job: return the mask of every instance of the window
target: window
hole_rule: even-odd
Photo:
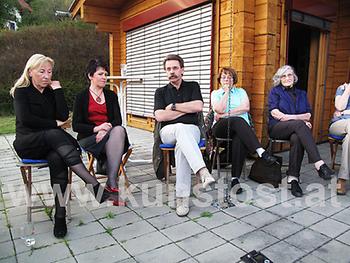
[[[165,85],[168,83],[162,64],[164,59],[167,54],[178,54],[185,60],[185,67],[184,80],[191,80],[199,82],[205,105],[204,111],[207,112],[209,107],[210,87],[211,49],[212,9],[212,4],[207,4],[153,23],[127,32],[126,41],[126,50],[127,74],[131,76],[146,76],[146,80],[141,84],[133,84],[129,83],[127,87],[127,113],[135,115],[148,117],[153,116],[154,94],[156,89]]]

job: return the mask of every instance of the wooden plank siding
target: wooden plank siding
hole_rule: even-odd
[[[236,69],[239,78],[238,85],[246,89],[251,101],[251,111],[257,135],[265,144],[267,136],[267,97],[272,84],[272,76],[278,68],[286,63],[288,26],[285,15],[286,0],[215,0],[213,4],[213,28],[211,85],[214,90],[218,87],[217,76],[220,69],[225,66],[230,66]],[[328,124],[334,110],[334,96],[337,86],[349,80],[350,54],[350,0],[337,0],[332,2],[332,8],[336,7],[337,12],[330,17],[322,17],[326,19],[332,19],[331,30],[325,37],[329,40],[323,42],[323,48],[327,49],[324,57],[319,55],[317,43],[313,43],[311,50],[309,73],[310,77],[308,86],[316,85],[317,73],[319,78],[325,78],[325,82],[318,80],[318,89],[326,87],[325,93],[312,98],[317,100],[316,118],[319,122],[316,126],[320,132],[316,135],[319,141],[325,140],[328,132]],[[84,21],[96,24],[97,30],[109,32],[110,57],[111,73],[118,76],[120,72],[120,64],[126,62],[126,33],[123,29],[123,23],[126,21],[151,11],[174,0],[115,0],[122,7],[110,8],[104,8],[101,0],[100,7],[89,5],[89,0],[76,0],[72,6],[71,12],[76,15],[80,13]],[[147,129],[153,128],[153,121],[149,118],[139,118],[135,116],[128,116],[128,124]],[[326,63],[325,72],[317,72],[320,63]],[[327,1],[319,1],[324,5]]]

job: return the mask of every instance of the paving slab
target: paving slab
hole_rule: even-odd
[[[132,223],[122,227],[117,228],[112,231],[112,236],[117,240],[122,243],[126,241],[148,233],[155,232],[157,229],[152,226],[151,224],[146,221],[138,221],[133,223]]]
[[[303,257],[303,256],[307,253],[302,250],[295,247],[283,241],[281,241],[277,243],[263,250],[262,249],[262,253],[268,257],[271,261],[279,263],[280,262],[286,263],[290,263],[294,262]]]
[[[199,254],[226,243],[226,241],[225,240],[210,232],[207,232],[199,234],[190,237],[176,243],[181,248],[192,256]]]
[[[19,263],[26,262],[38,262],[38,258],[42,262],[53,262],[62,260],[71,257],[71,254],[67,246],[63,243],[59,243],[51,246],[46,247],[39,249],[34,249],[34,250],[22,253],[17,256],[18,260]]]
[[[230,223],[229,223],[219,227],[212,229],[211,231],[226,240],[231,240],[247,233],[255,230],[255,228],[241,221],[235,221]]]
[[[12,241],[6,241],[8,242],[4,242],[0,243],[0,259],[7,258],[15,255],[14,247],[13,246]]]
[[[348,231],[343,234],[337,237],[336,240],[340,241],[350,246],[350,231]]]
[[[330,218],[327,218],[310,227],[311,229],[319,232],[332,238],[334,238],[350,229],[350,226],[337,221]]]
[[[122,247],[118,244],[117,244],[110,246],[89,252],[87,253],[81,254],[75,257],[77,261],[77,262],[86,263],[107,262],[116,262],[130,257],[130,255],[124,251]]]
[[[197,262],[208,263],[212,263],[233,262],[238,262],[242,256],[247,253],[242,250],[229,243],[224,244],[218,247],[201,254],[195,257],[195,259],[199,261]]]
[[[183,262],[191,256],[174,244],[170,244],[145,253],[141,254],[135,257],[136,261],[141,263],[160,262],[174,263],[177,262]]]
[[[159,230],[160,230],[185,222],[191,220],[187,217],[181,217],[177,216],[175,212],[171,213],[151,218],[147,220],[150,223],[156,228]]]
[[[287,217],[287,219],[294,222],[304,226],[305,227],[307,227],[316,223],[324,219],[326,217],[308,210],[303,210],[301,211],[296,213],[292,215]]]
[[[162,230],[160,231],[170,239],[175,242],[186,238],[206,231],[206,229],[195,222],[191,221],[188,221]]]
[[[99,234],[79,239],[68,241],[68,247],[70,248],[74,255],[77,255],[91,251],[97,250],[106,247],[116,244],[116,241],[107,233],[101,233]]]
[[[197,223],[203,226],[208,229],[216,228],[217,227],[226,224],[230,222],[236,221],[237,220],[233,217],[221,211],[219,212],[208,215],[210,216],[201,216],[200,218],[196,219],[194,219]]]
[[[260,210],[260,211],[242,218],[241,219],[242,221],[247,223],[257,228],[259,228],[269,224],[280,219],[280,217],[265,210]]]
[[[163,246],[171,243],[171,240],[164,236],[162,233],[158,232],[152,232],[136,238],[127,241],[122,243],[122,245],[128,253],[134,256],[135,255],[141,254],[145,252],[150,251]]]
[[[283,219],[276,221],[262,228],[263,231],[279,239],[283,239],[289,236],[294,234],[299,231],[303,229],[303,227],[286,219]]]
[[[231,243],[243,250],[247,252],[247,253],[253,250],[259,251],[275,243],[279,242],[279,239],[276,238],[260,230],[256,230],[256,231],[251,232],[241,236],[235,239],[231,240]]]
[[[298,248],[307,252],[311,252],[331,240],[330,238],[315,231],[309,229],[305,229],[285,239],[284,241]]]
[[[327,262],[332,263],[332,262],[343,263],[349,263],[350,255],[350,247],[339,242],[335,240],[333,240],[311,253],[317,257],[321,258]]]

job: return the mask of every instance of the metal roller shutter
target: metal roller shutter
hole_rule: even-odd
[[[212,4],[207,4],[153,23],[127,32],[126,39],[126,52],[127,74],[131,76],[146,76],[146,80],[141,84],[129,83],[127,87],[127,113],[135,115],[148,117],[153,116],[154,94],[156,89],[168,83],[163,67],[162,62],[166,55],[171,53],[180,55],[185,60],[185,67],[184,80],[191,80],[199,82],[203,98],[205,103],[203,111],[207,112],[209,107],[210,87],[211,45],[212,15]],[[147,76],[152,77],[147,79]]]

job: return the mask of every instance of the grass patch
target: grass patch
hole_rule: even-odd
[[[110,210],[107,214],[106,212],[106,217],[107,219],[111,219],[115,218],[116,215],[112,212]]]
[[[0,134],[6,134],[15,133],[15,116],[0,116]]]
[[[210,218],[214,215],[212,213],[208,211],[205,211],[201,213],[200,216],[203,217]]]
[[[47,215],[50,219],[52,219],[53,207],[45,207],[44,210]]]
[[[107,227],[106,232],[108,234],[112,236],[112,231],[114,230],[110,227]]]

